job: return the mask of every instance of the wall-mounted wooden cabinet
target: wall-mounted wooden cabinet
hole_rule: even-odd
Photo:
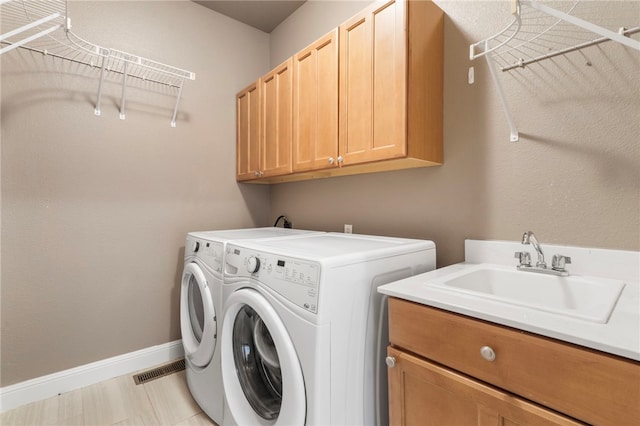
[[[292,172],[270,176],[258,173],[252,182],[270,183],[438,165],[443,163],[443,12],[431,1],[390,0],[375,3],[293,57],[293,139]],[[238,180],[245,180],[238,169]]]
[[[338,157],[338,31],[334,30],[294,56],[293,62],[294,76],[293,135],[293,171],[297,172],[323,169],[332,166]]]
[[[291,173],[292,169],[292,97],[293,81],[292,60],[289,59],[260,79],[261,129],[261,169],[260,177],[266,178]]]
[[[236,98],[237,136],[237,181],[259,178],[260,168],[260,111],[259,82],[255,82],[250,85],[237,94]]]
[[[266,75],[237,94],[236,99],[237,121],[237,180],[241,181],[272,177],[292,173],[292,99],[293,79],[292,60],[289,59]]]
[[[396,158],[406,156],[407,148],[406,130],[407,90],[409,83],[407,77],[407,34],[403,34],[406,3],[398,1],[392,1],[381,5],[375,5],[340,26],[340,154],[344,160],[344,165]]]
[[[389,337],[391,345],[388,349],[389,397],[390,425],[422,424],[427,425],[455,424],[478,425],[574,425],[582,423],[620,425],[635,424],[640,417],[640,363],[582,347],[395,298],[389,298]]]

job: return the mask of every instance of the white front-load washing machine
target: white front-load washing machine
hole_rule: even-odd
[[[285,228],[267,227],[216,231],[192,232],[187,235],[186,240],[184,263],[181,285],[180,308],[180,317],[182,340],[185,356],[187,384],[194,399],[206,414],[219,425],[223,422],[223,403],[224,395],[220,363],[220,346],[217,341],[220,335],[222,316],[222,289],[224,254],[227,243],[237,240],[271,238],[291,238],[318,232]]]
[[[328,233],[285,240],[242,241],[228,244],[225,256],[225,277],[223,286],[224,316],[220,346],[225,398],[224,425],[385,425],[388,421],[385,352],[388,339],[387,329],[386,298],[376,291],[377,286],[427,271],[435,269],[435,244],[430,241],[347,234]]]

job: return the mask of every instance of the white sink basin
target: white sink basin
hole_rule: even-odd
[[[526,307],[599,323],[606,323],[624,287],[624,281],[590,277],[574,276],[562,277],[517,270],[513,267],[487,264],[480,264],[429,281],[426,285],[432,285],[447,291],[459,292],[476,297],[487,298],[504,303]]]

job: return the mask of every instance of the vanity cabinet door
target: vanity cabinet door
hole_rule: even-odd
[[[394,347],[411,352],[492,385],[591,424],[622,425],[637,423],[634,419],[640,419],[640,362],[607,354],[571,344],[399,299],[391,298],[389,302],[389,328],[390,342]],[[494,359],[487,359],[482,351],[488,347],[494,354]]]
[[[389,346],[388,354],[396,363],[388,369],[389,379],[389,404],[390,426],[411,425],[430,426],[453,425],[459,426],[472,425],[484,426],[547,425],[577,425],[581,424],[571,419],[458,373]]]

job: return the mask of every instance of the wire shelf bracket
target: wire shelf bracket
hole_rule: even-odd
[[[195,80],[195,73],[114,49],[98,46],[79,37],[71,29],[71,20],[68,13],[67,0],[0,0],[1,27],[3,32],[0,36],[0,54],[4,54],[18,47],[92,67],[101,66],[94,114],[100,117],[103,86],[106,74],[110,72],[120,74],[122,84],[119,117],[124,120],[126,116],[127,85],[132,78],[147,82],[171,87],[177,91],[176,99],[170,123],[171,127],[176,127],[177,114],[185,80]]]
[[[470,60],[485,57],[510,129],[510,142],[519,141],[519,134],[507,103],[496,68],[504,72],[519,68],[547,59],[609,41],[614,41],[630,48],[640,51],[640,41],[629,37],[640,32],[640,25],[631,28],[619,27],[617,32],[578,17],[574,15],[580,0],[565,3],[569,5],[565,12],[544,4],[539,0],[509,0],[511,16],[510,21],[503,30],[488,38],[470,45],[469,54]],[[574,41],[567,46],[562,46],[559,42],[565,23],[581,32],[580,36],[574,36],[579,42]],[[526,31],[522,28],[527,24],[527,18],[538,27],[533,31]]]

